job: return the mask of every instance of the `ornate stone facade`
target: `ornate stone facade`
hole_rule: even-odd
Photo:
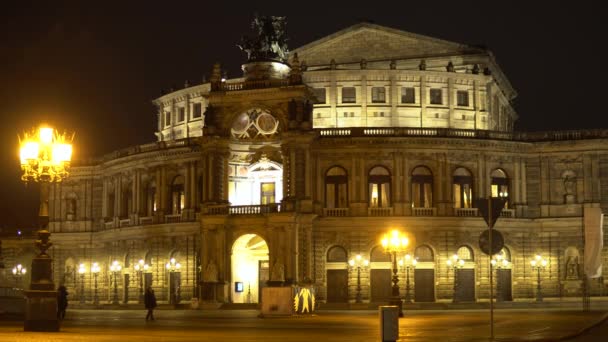
[[[550,261],[542,277],[544,297],[581,294],[584,207],[608,208],[608,130],[529,133],[513,132],[513,122],[518,118],[510,103],[516,94],[488,51],[370,24],[359,24],[297,49],[291,52],[290,64],[274,61],[249,61],[244,69],[256,76],[222,81],[217,65],[210,83],[192,86],[164,95],[153,102],[158,108],[158,142],[126,148],[90,162],[75,161],[70,179],[51,188],[49,205],[56,279],[79,297],[79,282],[84,280],[86,301],[92,300],[92,273],[80,278],[75,271],[79,263],[99,262],[102,267],[98,279],[101,298],[110,300],[113,280],[108,268],[113,259],[124,265],[118,284],[124,301],[138,300],[139,274],[132,268],[140,259],[151,265],[145,282],[155,288],[160,300],[167,300],[178,290],[182,299],[198,298],[210,302],[257,302],[259,290],[268,283],[284,285],[313,281],[321,302],[353,302],[356,294],[356,272],[348,271],[348,259],[359,253],[370,260],[370,268],[362,271],[362,298],[370,303],[383,303],[390,294],[390,262],[378,247],[380,235],[395,227],[411,235],[411,252],[419,261],[411,275],[412,295],[417,302],[453,299],[456,274],[464,301],[489,297],[488,258],[478,248],[478,236],[486,227],[472,203],[472,199],[498,195],[508,199],[495,228],[504,234],[508,267],[497,270],[500,300],[533,297],[536,279],[529,261],[538,252]],[[466,260],[462,270],[454,271],[445,262],[456,252]],[[164,266],[173,257],[182,265],[178,282]],[[594,294],[604,294],[605,285],[602,278],[590,284]],[[5,263],[11,263],[10,239],[4,243]],[[400,270],[402,292],[404,271]]]

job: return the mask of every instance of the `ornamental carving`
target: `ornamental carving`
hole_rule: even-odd
[[[279,121],[267,111],[258,108],[254,108],[237,116],[232,125],[231,130],[231,134],[234,138],[241,139],[269,138],[275,136],[279,130]]]

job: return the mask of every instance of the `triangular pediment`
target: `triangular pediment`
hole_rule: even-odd
[[[329,64],[332,59],[338,64],[358,62],[365,58],[367,61],[418,58],[455,55],[468,53],[481,52],[481,49],[465,45],[394,29],[370,23],[360,23],[303,46],[292,51],[292,53],[298,53],[299,60],[304,62],[309,66]]]

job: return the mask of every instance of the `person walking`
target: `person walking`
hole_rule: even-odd
[[[65,317],[66,311],[68,304],[68,300],[67,298],[68,294],[67,290],[65,286],[61,285],[58,289],[57,298],[57,303],[58,309],[57,316],[58,320],[63,320]]]
[[[151,286],[149,286],[146,290],[144,297],[144,301],[145,307],[148,311],[146,317],[146,321],[150,320],[155,321],[153,313],[154,308],[157,306],[156,299],[154,292]]]

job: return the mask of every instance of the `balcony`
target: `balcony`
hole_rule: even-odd
[[[132,219],[120,219],[119,222],[119,227],[127,227],[132,225],[131,220]]]
[[[153,224],[154,220],[154,217],[152,216],[144,216],[139,218],[139,224],[142,225],[146,225]]]
[[[349,208],[324,208],[323,211],[323,215],[327,217],[345,217],[349,216]]]
[[[393,208],[391,207],[372,207],[368,208],[368,216],[393,216]]]
[[[281,204],[277,203],[272,204],[262,205],[241,205],[237,206],[219,205],[214,205],[208,206],[203,210],[203,215],[250,215],[265,214],[276,213],[281,212]]]
[[[460,217],[477,217],[478,215],[478,209],[476,208],[454,208],[455,212],[455,216]]]
[[[415,216],[436,216],[436,208],[427,208],[419,207],[416,207],[412,208],[412,215]]]
[[[515,216],[515,209],[503,209],[501,212],[500,217],[509,218],[514,218]]]
[[[182,215],[179,213],[177,214],[171,214],[165,215],[165,223],[177,223],[181,222]]]

